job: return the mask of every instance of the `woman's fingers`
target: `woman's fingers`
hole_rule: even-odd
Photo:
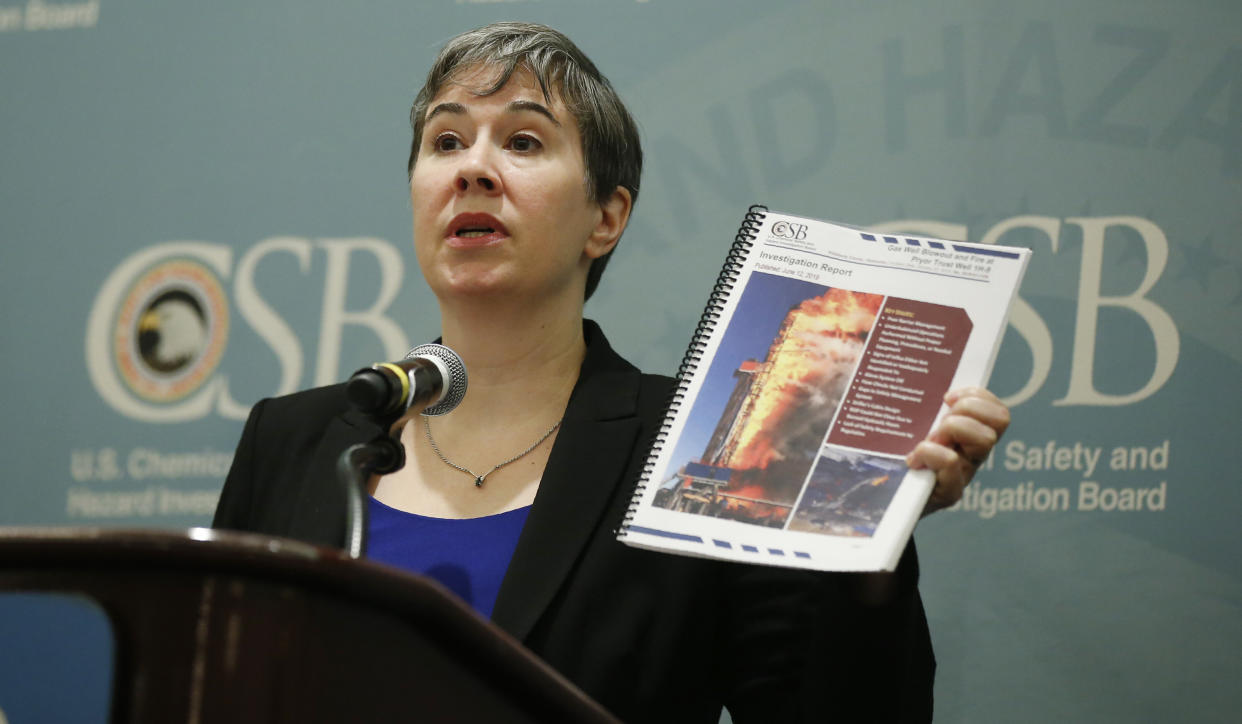
[[[981,387],[968,387],[953,390],[944,397],[950,411],[925,441],[920,442],[907,457],[907,464],[913,469],[930,469],[936,473],[935,484],[924,514],[955,504],[977,469],[984,463],[1010,422],[1009,408],[991,392]]]

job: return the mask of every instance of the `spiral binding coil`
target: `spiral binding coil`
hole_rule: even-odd
[[[710,294],[706,305],[676,375],[676,383],[667,403],[660,427],[654,437],[653,444],[618,532],[624,534],[628,529],[654,473],[657,460],[663,448],[675,417],[679,410],[691,379],[697,370],[711,335],[715,330],[726,302],[739,278],[747,255],[752,247],[768,211],[766,206],[757,204],[750,207],[740,227]]]

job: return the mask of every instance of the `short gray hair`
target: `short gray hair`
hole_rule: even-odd
[[[628,189],[633,202],[637,202],[642,166],[642,149],[636,124],[610,83],[587,56],[565,35],[549,27],[531,23],[501,22],[468,31],[451,39],[441,50],[412,106],[410,116],[413,133],[407,171],[412,176],[421,143],[427,110],[432,99],[461,72],[477,66],[495,67],[499,73],[491,86],[474,92],[484,96],[500,91],[518,69],[529,71],[537,80],[545,98],[551,103],[553,90],[576,120],[581,139],[587,174],[585,181],[588,197],[598,204],[608,200],[618,186]],[[588,275],[585,296],[589,298],[595,290],[612,251],[592,262]]]

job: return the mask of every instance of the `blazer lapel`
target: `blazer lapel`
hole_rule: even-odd
[[[524,640],[572,571],[582,552],[601,528],[601,522],[628,467],[640,425],[635,413],[640,373],[613,352],[595,325],[588,322],[588,353],[530,513],[501,587],[493,612],[493,621],[518,639]]]
[[[374,439],[382,428],[363,414],[350,410],[332,418],[311,456],[298,494],[294,499],[294,508],[289,536],[303,540],[309,540],[339,548],[344,547],[346,498],[344,485],[337,473],[337,463],[340,455],[352,445]]]

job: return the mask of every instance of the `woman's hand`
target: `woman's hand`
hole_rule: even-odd
[[[966,387],[953,390],[946,394],[945,401],[949,406],[949,411],[936,428],[907,456],[907,465],[913,469],[930,469],[936,473],[935,485],[924,511],[924,515],[955,504],[978,468],[986,461],[994,446],[1009,425],[1010,415],[1008,407],[989,391],[981,387]]]

